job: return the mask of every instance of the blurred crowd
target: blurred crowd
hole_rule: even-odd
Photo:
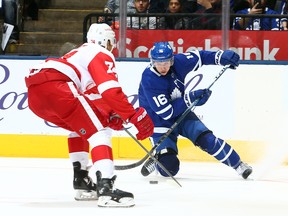
[[[222,26],[222,0],[127,0],[127,29],[165,29],[188,30],[219,30]],[[234,14],[230,20],[230,29],[237,30],[287,30],[287,18],[283,17],[277,17],[277,15],[287,15],[288,8],[287,5],[287,0],[230,0],[228,5],[230,14]],[[21,31],[22,25],[25,20],[38,20],[38,12],[39,8],[48,8],[51,0],[0,0],[2,4],[0,8],[0,17],[5,23],[14,27],[8,43],[19,43],[19,31]],[[119,28],[119,18],[120,0],[107,0],[102,11],[108,15],[98,17],[98,23],[107,23],[115,29]],[[1,33],[5,33],[7,27],[4,23]]]
[[[38,20],[38,9],[40,8],[44,8],[48,6],[50,0],[0,0],[2,4],[1,3],[0,12],[0,18],[2,19],[4,24],[8,24],[14,27],[13,28],[13,29],[8,42],[9,44],[14,43],[18,43],[19,39],[19,33],[22,27],[22,24],[24,20]],[[2,33],[5,33],[7,28],[6,25],[3,25]]]
[[[222,0],[127,0],[127,28],[136,29],[185,29],[194,30],[198,29],[207,30],[212,30],[221,29]],[[230,23],[231,23],[230,28],[237,30],[287,30],[287,19],[275,17],[246,17],[240,15],[274,15],[287,14],[287,0],[230,0],[229,5],[231,15],[232,14],[239,14],[239,16],[231,18]],[[112,14],[113,13],[117,14],[119,11],[120,4],[119,0],[107,0],[103,12]],[[108,17],[108,19],[104,17],[100,17],[97,22],[105,22],[111,25],[115,28],[119,27],[117,17]],[[152,13],[162,13],[158,16],[152,17]]]

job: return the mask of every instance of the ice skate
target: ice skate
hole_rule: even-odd
[[[80,201],[89,201],[96,200],[98,199],[96,189],[96,185],[91,178],[91,177],[88,176],[88,170],[81,170],[81,166],[80,162],[74,162],[73,165],[74,174],[73,183],[73,187],[76,193],[75,196],[75,200]]]
[[[114,176],[110,179],[106,178],[102,178],[102,175],[100,171],[96,171],[97,183],[98,204],[99,207],[131,207],[135,205],[134,200],[134,195],[131,193],[127,192],[114,188],[114,184],[116,177],[116,175]]]
[[[155,172],[156,166],[154,165],[156,165],[155,161],[151,158],[149,158],[144,164],[142,167],[141,172],[141,173],[143,176],[147,176],[150,175],[154,170]]]
[[[247,179],[252,172],[252,167],[247,164],[243,162],[242,161],[236,169],[237,173],[243,177],[245,179]]]

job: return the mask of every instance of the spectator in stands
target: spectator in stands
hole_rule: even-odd
[[[156,17],[127,17],[127,26],[128,28],[139,29],[155,29],[156,27]],[[134,0],[134,5],[136,10],[136,14],[148,14],[148,9],[150,5],[150,4],[149,0]]]
[[[266,7],[271,8],[269,9],[275,10],[275,5],[276,7],[277,0],[267,0],[266,5]]]
[[[287,6],[288,0],[281,0],[281,2],[278,9],[277,10],[280,14],[284,14],[285,10],[287,13]]]
[[[34,0],[24,0],[24,16],[26,20],[38,20],[38,8],[39,10],[38,3]],[[47,1],[48,0],[43,0],[43,3]]]
[[[19,29],[17,23],[17,11],[18,13],[17,7],[18,9],[17,1],[15,0],[3,0],[3,17],[4,23],[6,23],[14,26],[12,32],[8,41],[8,44],[14,44],[18,43],[19,39]],[[5,31],[4,29],[3,34]]]
[[[190,28],[189,23],[190,25],[190,18],[182,16],[179,16],[176,14],[183,13],[182,8],[183,10],[183,0],[169,0],[169,4],[167,9],[166,10],[166,14],[173,14],[173,16],[169,16],[161,17],[159,20],[159,29],[188,29]]]
[[[120,7],[120,0],[107,0],[107,1],[104,7],[103,12],[106,13],[119,13]],[[118,18],[114,17],[111,18],[111,17],[105,19],[104,17],[99,17],[98,20],[98,22],[105,22],[109,25],[111,25],[114,21],[118,22]],[[131,13],[135,13],[135,11],[134,0],[127,0],[127,14]]]
[[[120,5],[120,0],[108,0],[104,8],[104,12],[111,13],[119,13]],[[127,0],[127,13],[131,13],[135,12],[134,0]]]
[[[281,15],[287,15],[288,13],[288,0],[282,0],[281,2],[279,11]],[[287,21],[288,22],[287,18],[283,18],[281,21],[282,26],[282,30],[288,30],[288,25]]]
[[[36,0],[36,1],[38,8],[42,9],[46,9],[49,8],[51,1],[52,0]]]
[[[240,10],[242,10],[246,8],[249,7],[249,2],[246,0],[234,0],[234,2],[234,3],[232,7],[233,7],[233,11],[236,12]],[[275,10],[276,5],[277,1],[278,0],[267,0],[266,5],[266,7],[271,8],[269,9]],[[233,0],[230,0],[232,1],[233,1]],[[248,3],[248,6],[247,5]]]
[[[280,22],[279,18],[267,18],[243,17],[239,16],[234,19],[233,24],[233,29],[240,30],[280,30]],[[238,14],[252,14],[250,15],[257,14],[277,14],[279,13],[267,7],[266,6],[266,0],[261,0],[261,2],[259,3],[255,3],[255,0],[247,0],[249,3],[249,7],[246,8],[242,10],[235,12]]]
[[[250,5],[248,1],[246,0],[235,0],[234,2],[232,11],[235,13],[238,11],[245,9],[250,7]]]
[[[150,6],[148,10],[149,10],[149,13],[164,13],[166,12],[166,8],[167,8],[169,4],[169,0],[150,0]]]
[[[195,12],[198,13],[203,13],[203,16],[197,17],[196,18],[192,20],[192,24],[191,25],[192,29],[199,29],[212,30],[221,29],[221,15],[220,15],[222,11],[222,1],[220,0],[199,0],[198,3],[199,6],[197,11]],[[219,16],[212,16],[208,14],[219,14]]]
[[[183,7],[182,9],[183,13],[192,13],[196,12],[199,6],[199,3],[198,5],[197,0],[186,0],[184,1],[183,2]]]

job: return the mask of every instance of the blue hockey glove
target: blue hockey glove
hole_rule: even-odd
[[[199,89],[201,90],[191,91],[189,92],[184,95],[184,100],[187,106],[187,107],[191,106],[191,105],[195,100],[199,99],[199,101],[194,105],[199,106],[200,106],[206,103],[211,95],[212,91],[208,89]]]
[[[224,51],[220,50],[216,53],[215,58],[215,60],[216,64],[225,66],[226,65],[231,65],[231,68],[234,69],[239,66],[239,62],[240,56],[235,52],[231,50],[226,50]]]

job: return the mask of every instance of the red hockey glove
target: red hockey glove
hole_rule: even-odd
[[[114,130],[122,130],[123,128],[123,121],[120,116],[116,115],[111,115],[110,118],[110,122],[109,120],[108,126]]]
[[[154,129],[154,125],[151,119],[144,108],[140,107],[136,109],[136,113],[134,114],[130,120],[130,123],[134,124],[138,131],[138,133],[136,136],[138,140],[143,140],[149,137],[153,134]]]

